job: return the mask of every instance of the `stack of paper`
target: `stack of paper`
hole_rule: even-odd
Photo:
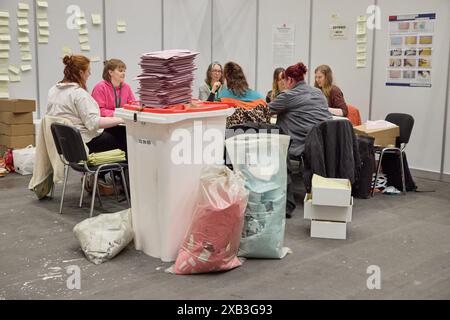
[[[194,60],[198,53],[187,50],[174,49],[147,53],[142,55],[140,65],[142,69],[142,74],[135,78],[140,82],[139,90],[141,102],[146,105],[154,107],[162,107],[175,104],[191,102],[191,89],[194,78],[193,72],[196,68],[194,62]]]

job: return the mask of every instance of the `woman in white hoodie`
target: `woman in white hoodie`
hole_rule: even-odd
[[[64,78],[50,89],[48,94],[47,115],[65,118],[69,120],[80,132],[83,140],[89,148],[89,152],[100,152],[118,148],[126,152],[126,137],[123,129],[116,126],[125,122],[122,118],[114,117],[101,117],[99,107],[97,103],[88,92],[86,86],[86,82],[90,75],[90,61],[87,57],[80,55],[73,55],[63,57],[64,69]]]

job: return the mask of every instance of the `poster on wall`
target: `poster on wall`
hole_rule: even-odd
[[[433,60],[432,59],[434,27],[436,17],[435,13],[404,15],[389,16],[388,52],[387,73],[387,86],[429,87],[431,87],[431,81]]]
[[[290,65],[294,63],[294,57],[295,43],[294,39],[295,33],[295,28],[293,24],[285,24],[273,25],[272,30],[272,37],[273,67],[285,67]]]

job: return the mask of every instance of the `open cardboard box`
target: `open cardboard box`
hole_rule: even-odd
[[[318,175],[314,174],[312,180],[312,205],[333,206],[348,207],[351,202],[351,184],[349,180],[345,179],[325,178]]]
[[[311,194],[306,194],[304,200],[304,219],[319,220],[331,221],[346,222],[351,222],[352,216],[353,197],[350,198],[350,201],[347,207],[335,206],[313,205],[312,196]]]
[[[375,138],[374,144],[378,146],[382,146],[384,147],[392,145],[395,146],[396,142],[396,138],[400,135],[400,130],[398,126],[389,122],[385,121],[375,121],[373,122],[367,122],[359,126],[355,126],[354,129],[355,134],[360,135],[366,136],[370,136]]]

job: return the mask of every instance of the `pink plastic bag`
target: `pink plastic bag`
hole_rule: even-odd
[[[247,205],[248,193],[244,186],[245,180],[241,175],[233,172],[225,166],[211,166],[204,169],[201,179],[199,198],[190,228],[180,249],[175,263],[171,268],[170,273],[183,274],[202,273],[229,270],[242,265],[237,256],[244,219],[244,212]]]

